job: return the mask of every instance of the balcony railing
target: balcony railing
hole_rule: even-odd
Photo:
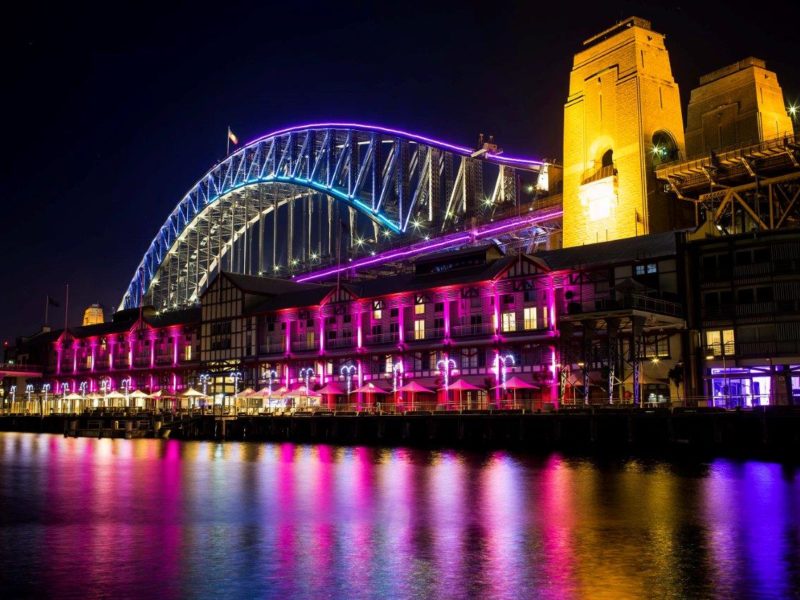
[[[572,301],[568,306],[568,314],[574,314],[611,311],[631,309],[673,316],[682,316],[684,310],[680,304],[659,298],[654,298],[639,294],[626,294],[620,297],[598,297],[591,301],[581,303]]]
[[[445,332],[444,328],[431,328],[429,329],[425,329],[423,337],[418,337],[414,329],[410,329],[405,332],[405,341],[408,343],[442,340]]]
[[[326,346],[331,349],[336,349],[353,347],[355,344],[355,338],[351,336],[330,339],[326,342]]]
[[[292,339],[291,345],[292,351],[298,352],[318,350],[319,344],[316,339],[312,340],[308,340],[307,338],[303,337],[303,338]]]
[[[475,324],[457,325],[451,328],[451,335],[454,337],[465,337],[478,336],[491,335],[495,332],[493,326],[489,323],[483,323],[479,324]]]
[[[371,334],[366,336],[366,345],[373,345],[390,344],[395,343],[399,341],[399,332],[386,332],[388,333],[375,334]]]
[[[282,354],[285,350],[285,341],[281,338],[267,338],[263,343],[259,345],[259,354]]]

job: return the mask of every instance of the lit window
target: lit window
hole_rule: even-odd
[[[516,316],[514,312],[504,312],[502,315],[502,327],[503,331],[507,332],[511,332],[516,331]]]
[[[87,355],[86,358],[86,368],[91,369],[92,367],[93,359],[92,355]]]
[[[525,307],[524,310],[524,328],[527,330],[537,329],[537,307]]]
[[[307,331],[306,334],[306,346],[307,348],[311,348],[315,346],[315,332],[313,331]]]
[[[414,332],[415,340],[421,340],[425,338],[425,319],[418,319],[414,321]]]
[[[735,347],[734,330],[732,329],[722,330],[723,353],[729,356],[735,354]]]
[[[192,348],[191,344],[187,344],[185,347],[184,352],[184,358],[187,362],[192,360]]]
[[[548,326],[548,309],[547,307],[543,307],[543,325],[546,329]]]
[[[732,356],[735,352],[735,338],[733,329],[719,331],[715,330],[711,331],[706,331],[706,346],[709,353],[715,356],[721,355]]]
[[[421,315],[425,314],[425,305],[423,304],[416,304],[415,307],[415,314],[417,315]]]
[[[378,309],[373,311],[373,320],[380,320],[382,317],[382,310],[380,309]]]

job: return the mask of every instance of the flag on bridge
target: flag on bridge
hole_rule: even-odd
[[[234,134],[230,128],[229,126],[228,128],[228,138],[234,145],[238,145],[239,141],[238,142],[238,137]]]
[[[54,299],[48,295],[47,298],[47,302],[48,306],[59,307],[60,307],[60,304]]]

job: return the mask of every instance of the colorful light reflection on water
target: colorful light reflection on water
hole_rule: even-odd
[[[26,434],[0,434],[0,584],[4,597],[155,597],[398,598],[600,598],[793,597],[800,591],[800,470],[771,463],[719,461],[691,466],[633,460],[602,463],[558,456],[534,458],[498,452],[482,455],[455,452],[266,444],[72,439]]]

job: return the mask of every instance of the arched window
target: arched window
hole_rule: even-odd
[[[661,130],[654,133],[652,140],[652,156],[654,166],[674,161],[679,158],[677,145],[672,135],[666,131]]]
[[[601,167],[609,167],[613,166],[613,149],[608,149],[602,156],[601,163]]]

